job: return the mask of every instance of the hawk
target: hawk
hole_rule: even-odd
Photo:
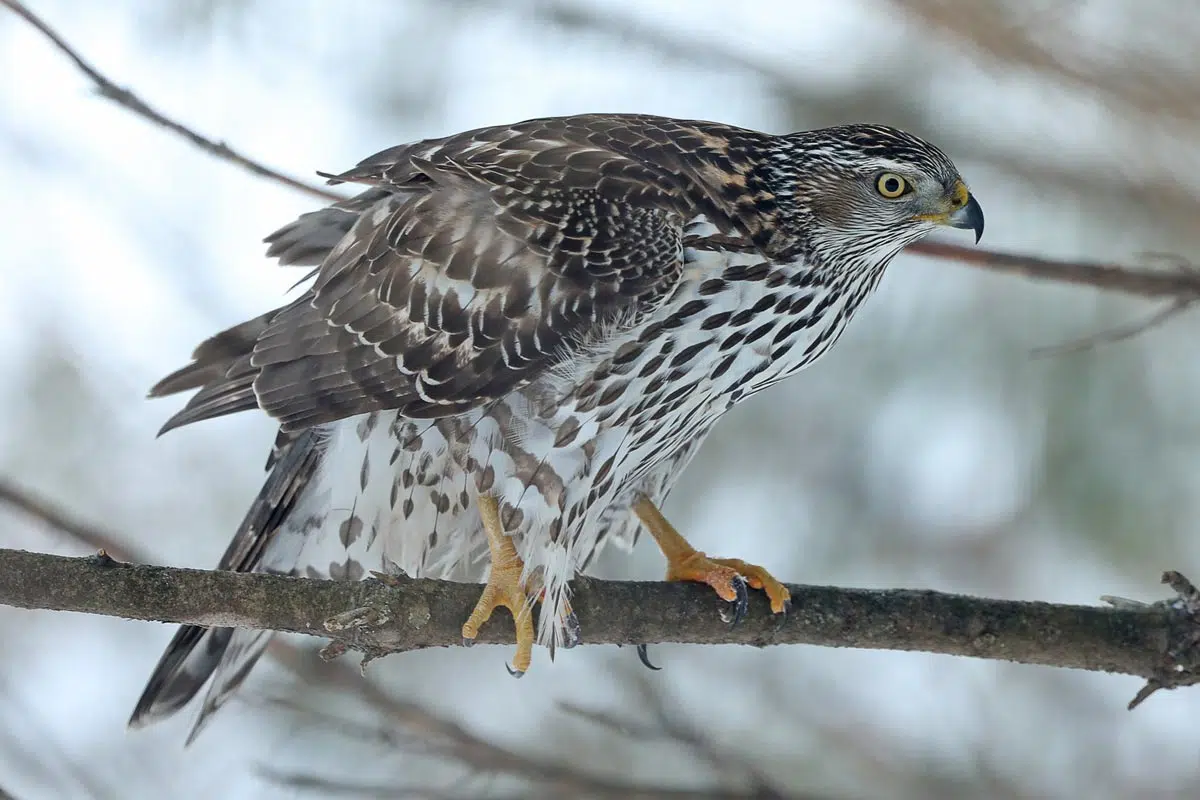
[[[983,213],[950,160],[937,147],[896,128],[865,123],[776,136],[717,123],[641,115],[587,114],[490,127],[386,149],[329,181],[366,185],[363,193],[301,217],[268,237],[268,253],[283,264],[313,266],[309,287],[292,302],[217,334],[198,346],[191,362],[154,386],[151,397],[199,389],[163,430],[245,410],[262,409],[280,424],[265,483],[219,565],[219,569],[353,579],[398,568],[417,577],[487,579],[477,606],[462,628],[468,643],[496,608],[509,608],[518,634],[512,672],[527,670],[534,642],[566,648],[579,638],[567,584],[606,543],[630,546],[645,527],[666,555],[668,580],[702,581],[744,611],[747,587],[765,591],[776,614],[789,607],[788,590],[761,567],[696,551],[658,509],[718,419],[738,403],[795,373],[827,352],[900,249],[941,225],[983,232]],[[164,652],[129,722],[134,727],[173,714],[210,683],[193,734],[240,685],[268,642],[270,632],[183,626]],[[544,603],[537,632],[529,609],[532,602]]]

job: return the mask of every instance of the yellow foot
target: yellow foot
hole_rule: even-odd
[[[695,550],[674,528],[648,498],[640,496],[633,506],[635,513],[653,536],[666,557],[668,564],[666,581],[692,581],[707,584],[723,599],[734,604],[733,623],[737,623],[744,617],[747,605],[746,584],[752,588],[765,591],[770,601],[772,611],[777,614],[785,613],[790,607],[790,591],[763,568],[737,559],[711,558],[702,552]]]
[[[516,630],[517,650],[508,672],[516,677],[522,676],[529,668],[535,639],[530,599],[521,580],[525,565],[517,553],[510,537],[503,531],[497,501],[492,496],[480,496],[479,503],[482,521],[488,539],[491,558],[490,575],[478,602],[462,629],[464,644],[469,646],[477,636],[481,627],[498,607],[507,608],[513,616]]]
[[[746,583],[752,588],[765,591],[770,601],[772,612],[778,614],[786,612],[790,606],[790,591],[763,568],[738,559],[710,558],[702,552],[693,550],[677,560],[668,562],[666,581],[691,581],[707,584],[724,600],[735,603],[734,618],[735,624],[744,616],[747,604]]]

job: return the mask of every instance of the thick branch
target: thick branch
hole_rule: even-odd
[[[584,643],[632,645],[661,642],[712,644],[798,644],[930,652],[1162,678],[1171,652],[1177,656],[1189,648],[1195,627],[1177,611],[1160,606],[1109,608],[984,599],[929,591],[848,589],[790,585],[796,610],[780,622],[772,619],[764,599],[755,596],[747,619],[734,629],[720,619],[720,601],[702,586],[676,584],[616,582],[579,578],[571,601],[582,622]],[[105,557],[75,558],[0,549],[0,603],[23,608],[74,611],[143,620],[270,629],[326,637],[373,655],[430,647],[461,645],[461,625],[479,596],[480,586],[419,579],[333,581],[123,564]],[[493,619],[480,634],[479,642],[512,643],[512,625],[507,619]]]

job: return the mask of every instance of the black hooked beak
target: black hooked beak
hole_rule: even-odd
[[[980,241],[984,230],[985,222],[983,211],[973,195],[967,193],[967,203],[949,216],[947,223],[954,228],[974,230],[976,244]]]

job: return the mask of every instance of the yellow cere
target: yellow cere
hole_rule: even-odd
[[[946,211],[932,213],[915,215],[914,219],[939,223],[945,223],[949,218],[951,214],[966,205],[969,199],[969,192],[965,184],[960,179],[955,186],[949,202],[949,207]]]
[[[969,197],[969,192],[966,185],[960,180],[956,184],[952,197],[952,206],[956,209],[963,207],[967,204]]]

